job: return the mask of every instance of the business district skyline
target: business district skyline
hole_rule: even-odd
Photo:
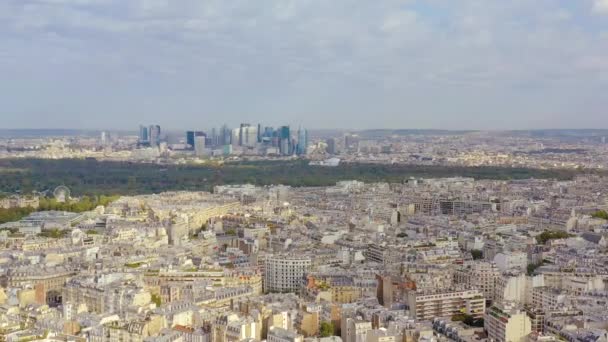
[[[184,145],[182,149],[195,151],[197,156],[208,156],[213,154],[226,155],[233,153],[233,147],[251,150],[262,148],[268,154],[285,156],[294,155],[302,156],[307,154],[309,138],[307,129],[300,126],[297,130],[292,130],[289,125],[283,125],[276,128],[269,126],[264,126],[260,123],[254,125],[247,123],[242,123],[236,128],[231,128],[225,124],[218,128],[213,127],[206,131],[200,130],[187,130],[179,141],[183,141]],[[137,147],[146,147],[160,148],[161,144],[169,141],[167,133],[163,133],[159,124],[148,125],[139,125]],[[103,141],[106,141],[106,132],[102,130],[101,135]]]

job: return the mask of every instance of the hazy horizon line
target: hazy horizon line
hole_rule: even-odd
[[[297,125],[297,126],[285,124],[293,128],[301,127],[311,131],[335,130],[346,131],[410,131],[436,131],[459,132],[497,132],[520,131],[559,131],[566,130],[589,131],[599,131],[608,130],[608,127],[604,128],[576,127],[561,127],[553,128],[549,127],[541,128],[507,128],[503,129],[495,128],[456,128],[452,129],[448,128],[411,128],[407,127],[393,128],[380,127],[368,128],[341,128],[339,127],[313,128]],[[72,128],[68,127],[32,128],[23,127],[13,128],[6,128],[0,127],[0,131],[43,131],[47,130],[68,131],[87,131],[98,132],[109,131],[132,132],[137,132],[139,128]],[[216,126],[192,128],[166,128],[160,124],[162,130],[170,132],[177,131],[203,130],[213,128],[219,128],[223,125]],[[226,125],[231,128],[238,128],[238,125]],[[276,126],[262,125],[262,127],[279,127],[284,125]],[[159,123],[150,123],[154,125]],[[143,126],[149,126],[147,124]]]

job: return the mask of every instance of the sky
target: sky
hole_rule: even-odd
[[[47,128],[136,129],[139,124],[157,124],[170,129],[193,129],[245,122],[254,124],[356,129],[382,128],[493,129],[572,128],[608,128],[608,0],[177,0],[0,0],[0,128]]]

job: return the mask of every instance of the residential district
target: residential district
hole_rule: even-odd
[[[289,342],[417,342],[445,341],[548,342],[557,341],[608,342],[608,204],[606,179],[596,175],[581,175],[570,181],[539,180],[483,181],[467,178],[409,179],[397,184],[344,181],[330,187],[292,188],[285,186],[224,185],[215,187],[212,192],[171,192],[123,197],[87,212],[40,211],[0,227],[0,341],[170,341],[225,342],[248,341]],[[2,207],[37,207],[37,197],[13,195],[2,200]],[[57,202],[75,201],[67,188],[55,192]]]

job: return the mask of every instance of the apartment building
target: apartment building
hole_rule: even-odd
[[[475,289],[479,290],[483,293],[487,300],[493,300],[495,291],[495,281],[501,275],[495,264],[488,262],[471,262],[454,271],[454,283],[457,284],[463,285],[468,289]]]
[[[418,320],[429,320],[438,317],[446,317],[461,313],[466,313],[475,317],[483,317],[485,310],[485,303],[486,299],[482,291],[474,289],[472,290],[439,290],[434,292],[408,291],[407,296],[407,301],[412,317]]]
[[[310,257],[303,256],[283,255],[270,255],[265,259],[264,282],[264,288],[265,292],[294,292],[301,289],[305,282],[305,276],[310,268],[312,262]]]
[[[484,318],[484,327],[488,334],[488,339],[492,342],[523,342],[527,340],[527,336],[532,332],[532,326],[531,321],[525,311],[521,310],[512,302],[507,304],[500,304],[492,306],[487,312]]]

